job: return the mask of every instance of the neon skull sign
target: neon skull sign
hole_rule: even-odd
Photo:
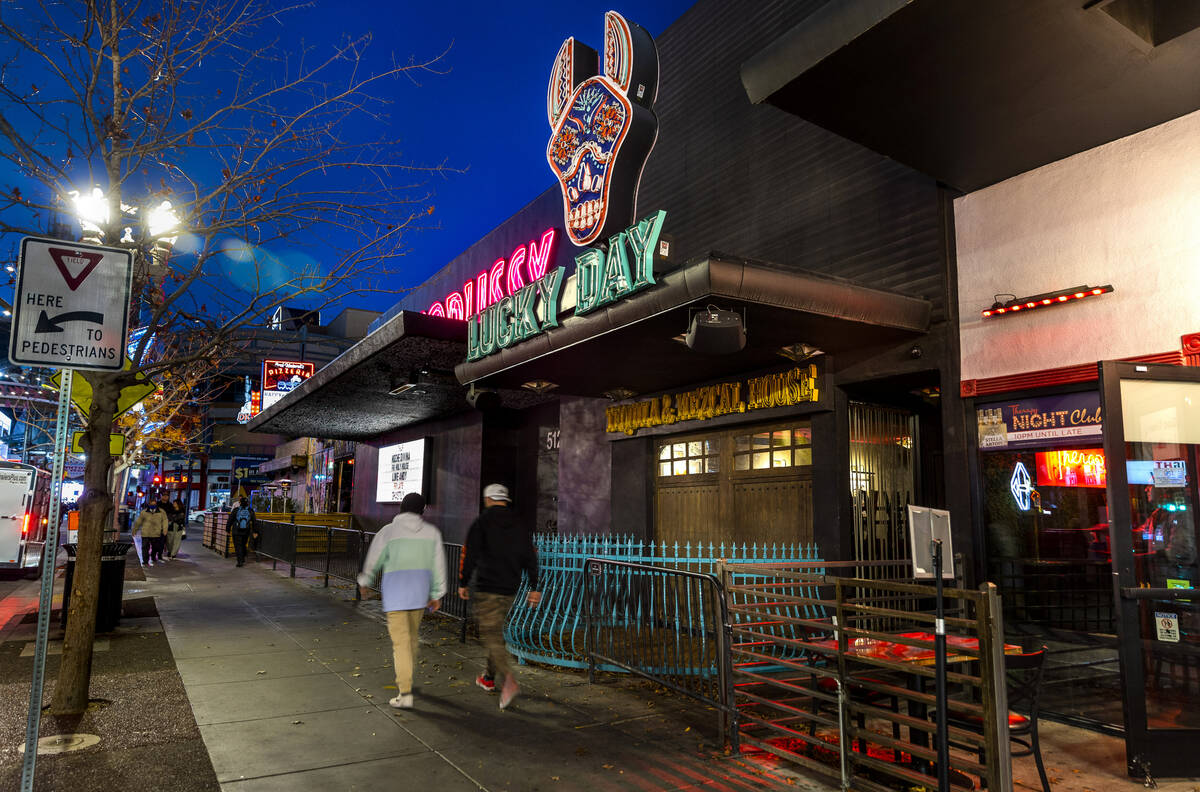
[[[605,15],[603,74],[596,74],[601,60],[593,49],[568,37],[557,54],[547,93],[547,113],[552,131],[546,157],[560,184],[564,205],[564,219],[568,236],[577,246],[585,246],[623,230],[633,219],[638,182],[657,135],[657,118],[652,109],[658,88],[658,57],[653,39],[646,30],[611,11]]]

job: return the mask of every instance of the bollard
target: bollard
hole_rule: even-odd
[[[295,521],[294,512],[291,516],[292,536],[292,541],[289,577],[295,578],[296,570],[296,559],[298,540],[298,528]]]

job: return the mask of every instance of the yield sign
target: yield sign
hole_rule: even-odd
[[[61,240],[26,237],[21,242],[20,266],[12,308],[13,316],[9,347],[9,360],[16,365],[111,371],[121,370],[124,361],[132,274],[132,252],[128,250]]]
[[[63,248],[49,247],[47,250],[71,291],[75,291],[95,268],[103,258],[103,254],[97,252]],[[71,274],[73,268],[76,274]]]

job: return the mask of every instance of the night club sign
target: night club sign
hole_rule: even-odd
[[[594,50],[570,37],[564,41],[555,59],[547,91],[547,111],[551,134],[545,155],[562,191],[566,231],[572,242],[581,247],[610,237],[626,227],[635,210],[638,182],[657,135],[657,118],[652,109],[657,94],[658,56],[653,38],[646,30],[611,11],[605,14],[604,54],[602,60]]]
[[[654,261],[666,212],[660,211],[611,238],[606,252],[590,248],[576,258],[574,315],[582,315],[655,285]],[[555,268],[536,281],[526,285],[483,310],[479,317],[468,322],[468,360],[473,362],[559,325],[559,315],[562,309],[563,269]]]

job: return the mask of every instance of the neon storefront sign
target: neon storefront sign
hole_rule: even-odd
[[[1079,449],[1042,452],[1036,452],[1037,486],[1082,487],[1102,488],[1106,487],[1106,476],[1105,459],[1102,449]]]
[[[609,239],[606,252],[590,248],[575,258],[574,315],[582,315],[655,285],[654,260],[666,212],[661,210]],[[556,268],[486,307],[468,322],[468,361],[478,360],[559,325],[559,314],[562,309],[563,268]]]
[[[451,293],[442,300],[434,303],[423,313],[462,320],[476,315],[505,298],[514,296],[523,288],[542,279],[548,271],[557,234],[556,229],[552,228],[543,232],[541,237],[515,249],[507,258],[497,259],[490,267],[464,283],[461,290]]]
[[[1031,509],[1031,497],[1033,490],[1031,477],[1023,463],[1016,462],[1010,481],[1010,491],[1019,510],[1025,512]]]
[[[632,217],[641,174],[657,135],[658,120],[653,110],[658,84],[658,53],[651,34],[612,11],[606,13],[603,56],[573,37],[564,40],[552,67],[547,93],[547,112],[551,133],[545,156],[562,190],[565,230],[574,244],[584,247],[621,231]]]

